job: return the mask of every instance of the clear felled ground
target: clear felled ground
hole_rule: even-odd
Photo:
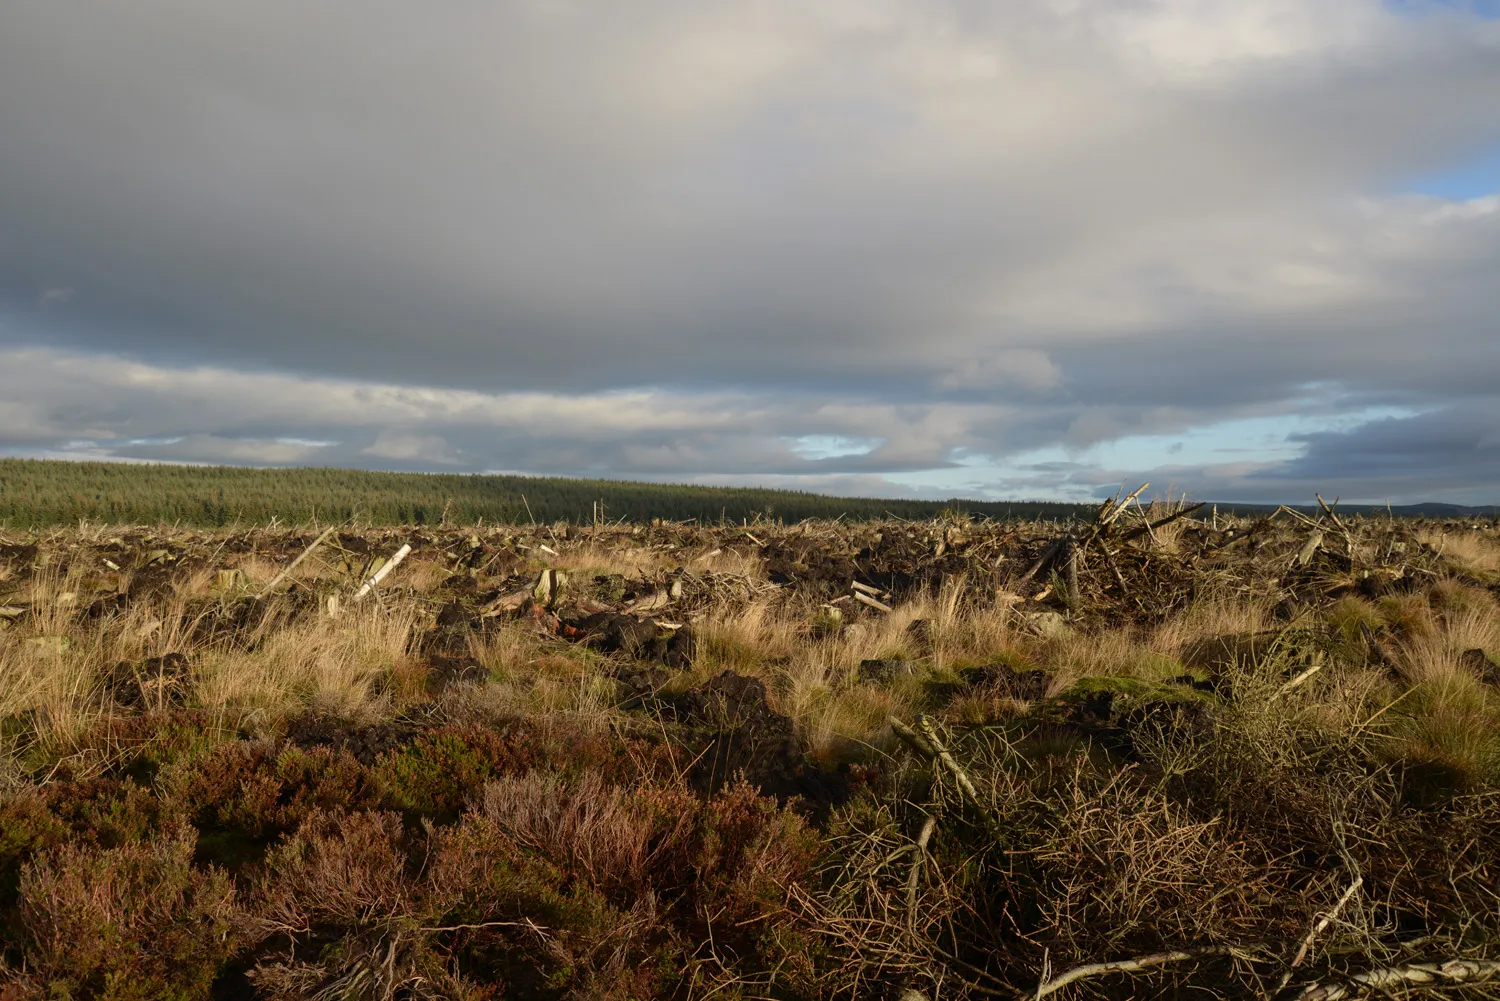
[[[98,525],[0,539],[0,998],[784,998],[1116,996],[1342,997],[1378,990],[1500,993],[1500,543],[1493,524],[1277,515],[1249,521],[1150,507],[1068,524],[947,520],[923,522],[431,528],[335,531],[284,574],[322,533],[314,527],[202,532]],[[361,600],[357,588],[404,545],[411,553]]]

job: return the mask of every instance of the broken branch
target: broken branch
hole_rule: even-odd
[[[1412,963],[1404,966],[1379,968],[1349,977],[1347,983],[1310,985],[1297,995],[1297,1001],[1339,1001],[1350,996],[1359,988],[1382,989],[1396,987],[1442,987],[1485,980],[1500,973],[1500,961],[1488,960],[1450,960],[1445,962]]]
[[[1243,947],[1227,946],[1208,946],[1160,953],[1123,960],[1082,965],[1071,969],[1039,985],[1034,996],[1039,999],[1050,995],[1079,980],[1110,973],[1133,973],[1170,963],[1213,957],[1236,955]]]
[[[367,579],[363,585],[354,595],[355,600],[361,599],[379,585],[390,572],[410,554],[412,547],[408,544],[404,544],[394,555]]]
[[[338,530],[338,526],[330,526],[321,534],[289,565],[285,568],[256,596],[258,600],[263,598],[273,590],[319,546]]]
[[[1302,963],[1316,938],[1320,934],[1334,921],[1343,908],[1363,884],[1362,876],[1355,879],[1336,902],[1332,909],[1315,922],[1302,942],[1277,987],[1277,992],[1283,990],[1291,980],[1294,970]]]

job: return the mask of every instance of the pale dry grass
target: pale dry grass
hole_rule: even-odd
[[[427,594],[452,576],[452,572],[438,559],[413,556],[406,559],[385,578],[379,586],[383,590],[400,587],[409,588],[420,594]],[[389,560],[395,550],[390,553],[380,554],[378,560]],[[350,585],[355,587],[358,582],[350,580]]]
[[[726,669],[759,675],[762,667],[771,662],[789,660],[807,645],[807,624],[797,615],[769,601],[758,601],[736,608],[714,610],[696,626],[699,646],[694,666],[702,672],[713,673]]]
[[[155,603],[138,605],[125,614],[80,621],[78,615],[83,575],[76,570],[65,577],[50,572],[35,576],[26,596],[33,610],[23,627],[0,632],[0,716],[37,710],[56,720],[97,703],[97,681],[104,672],[119,662],[135,662],[188,648],[191,625],[186,614],[188,587]]]
[[[1175,656],[1196,642],[1228,635],[1259,633],[1273,627],[1273,611],[1269,603],[1263,600],[1222,598],[1196,602],[1152,630],[1146,642],[1150,649],[1162,655]]]
[[[268,585],[281,571],[284,565],[255,554],[251,554],[239,557],[226,563],[226,568],[239,570],[249,591],[256,592]]]
[[[900,603],[888,614],[863,614],[845,601],[845,614],[856,619],[834,635],[822,636],[812,627],[820,609],[784,607],[765,601],[713,615],[699,627],[700,650],[689,678],[695,684],[724,669],[758,677],[766,683],[775,707],[792,718],[812,755],[827,761],[862,753],[861,749],[886,742],[889,716],[908,718],[923,709],[926,686],[934,680],[952,680],[954,667],[989,663],[1014,655],[1020,642],[1008,609],[980,607],[962,600],[963,580],[954,580],[938,594]],[[890,680],[870,684],[859,677],[862,661],[906,661],[908,668]]]
[[[1132,509],[1138,519],[1142,517],[1153,523],[1174,514],[1188,503],[1185,495],[1173,501],[1170,487],[1165,498],[1153,500],[1148,504]],[[1185,521],[1179,520],[1152,529],[1149,535],[1152,545],[1161,551],[1170,554],[1179,553],[1180,536],[1186,527]]]
[[[1183,668],[1174,655],[1163,653],[1156,648],[1149,635],[1134,627],[1127,626],[1100,633],[1078,633],[1049,640],[1045,647],[1044,663],[1054,678],[1053,691],[1064,689],[1080,679],[1090,677],[1124,677],[1155,681],[1180,674]]]
[[[618,540],[588,538],[579,542],[559,543],[551,547],[558,550],[556,556],[536,549],[528,554],[532,559],[548,568],[586,576],[621,575],[629,579],[650,576],[665,571],[674,565],[665,553],[629,544],[623,544]]]
[[[469,654],[489,671],[489,682],[474,695],[493,713],[528,716],[564,715],[598,719],[614,711],[616,690],[613,682],[605,675],[600,657],[590,650],[543,637],[526,623],[511,623],[483,637],[470,637]]]
[[[317,614],[290,623],[291,604],[280,598],[237,649],[195,646],[191,611],[261,589],[292,557],[227,559],[243,579],[227,589],[212,568],[176,574],[156,597],[132,602],[127,613],[86,620],[79,609],[110,588],[128,589],[130,572],[40,570],[7,597],[36,609],[0,634],[0,716],[36,711],[64,733],[109,710],[100,682],[113,666],[184,651],[195,658],[188,705],[267,720],[309,709],[367,721],[386,717],[426,698],[426,669],[409,654],[412,637],[431,612],[419,597],[450,574],[440,563],[415,556],[387,580],[386,601],[351,606],[338,618]],[[1054,696],[1081,678],[1103,676],[1161,680],[1183,672],[1181,655],[1200,640],[1277,629],[1270,601],[1233,594],[1206,597],[1155,627],[1130,626],[1038,636],[1012,607],[983,603],[959,576],[934,595],[918,595],[883,615],[843,599],[844,629],[819,628],[820,607],[776,598],[726,603],[693,623],[699,645],[691,667],[671,673],[668,692],[686,691],[725,669],[764,680],[774,708],[791,716],[807,749],[827,763],[861,754],[889,739],[888,719],[935,711],[934,691],[947,701],[961,669],[987,664],[1034,665],[1051,674]],[[1475,648],[1500,654],[1500,607],[1485,589],[1439,579],[1423,592],[1369,600],[1349,595],[1318,613],[1352,647],[1363,647],[1361,623],[1389,638],[1416,690],[1371,726],[1478,769],[1493,756],[1500,701],[1481,684],[1465,653]],[[602,654],[545,635],[525,619],[473,636],[469,653],[488,670],[489,683],[464,695],[508,714],[614,718],[618,693]],[[1382,672],[1349,663],[1321,675],[1283,703],[1323,734],[1353,732],[1395,695]],[[651,575],[668,567],[667,557],[628,538],[575,538],[548,564],[575,574]],[[756,576],[764,574],[757,551],[739,540],[707,559],[680,556],[691,571]],[[1257,675],[1235,691],[1269,697],[1283,681],[1284,657],[1241,667]],[[990,702],[966,707],[961,693],[947,715],[979,722],[994,718]],[[887,679],[869,681],[864,661],[901,661]],[[307,582],[336,571],[311,558],[293,575]],[[1268,714],[1286,726],[1282,706]]]
[[[1406,668],[1413,680],[1429,681],[1461,674],[1467,676],[1468,672],[1459,666],[1460,659],[1466,651],[1478,649],[1486,652],[1500,650],[1500,613],[1493,609],[1466,609],[1442,620],[1434,633],[1415,638],[1406,644],[1403,650]]]
[[[319,616],[270,632],[254,650],[207,651],[198,666],[194,700],[207,707],[255,711],[273,716],[289,710],[306,708],[354,719],[374,719],[389,711],[389,699],[380,692],[380,683],[407,654],[419,613],[414,607],[364,604],[335,618]]]
[[[758,552],[740,551],[731,548],[708,552],[694,560],[690,567],[696,572],[704,571],[721,574],[730,574],[759,580],[765,577],[764,562]]]
[[[1477,531],[1445,532],[1427,528],[1415,534],[1418,540],[1432,547],[1455,565],[1465,570],[1489,573],[1500,573],[1500,543],[1492,535]]]

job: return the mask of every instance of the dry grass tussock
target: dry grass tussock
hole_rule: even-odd
[[[1450,531],[1429,529],[1416,534],[1417,540],[1433,548],[1465,570],[1500,574],[1500,544],[1492,533],[1469,530]]]
[[[543,527],[343,533],[269,587],[319,533],[278,529],[205,535],[89,525],[0,546],[0,997],[495,998],[743,998],[1184,996],[1329,997],[1353,982],[1396,982],[1425,962],[1434,984],[1483,996],[1500,946],[1500,595],[1494,530],[1356,520],[1270,519],[1192,518],[1180,504],[1131,508],[1111,534],[1096,526],[987,524],[956,517],[929,524]],[[352,596],[375,562],[409,541],[416,551],[364,601]],[[564,570],[568,586],[549,591],[545,570]]]

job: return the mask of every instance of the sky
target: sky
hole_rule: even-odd
[[[712,0],[451,0],[437,5],[383,0],[0,0],[0,455],[561,475],[794,488],[853,495],[1086,500],[1139,484],[1213,500],[1500,503],[1500,1],[1486,0]]]

